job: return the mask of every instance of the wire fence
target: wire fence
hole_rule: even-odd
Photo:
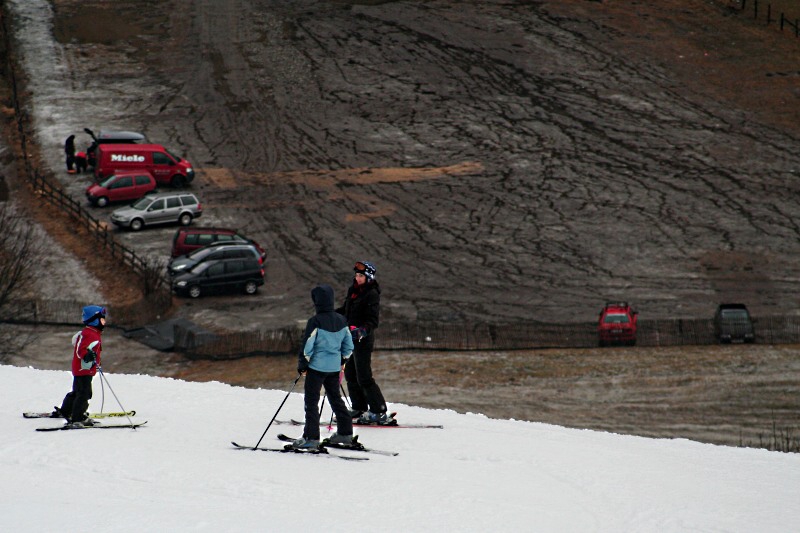
[[[81,310],[86,303],[73,300],[27,299],[16,299],[5,304],[0,314],[0,322],[36,325],[81,325]],[[132,303],[120,305],[97,303],[106,307],[109,320],[113,325],[125,328],[134,328],[146,326],[161,319],[161,311],[166,303],[158,299],[163,295],[156,293]]]
[[[502,351],[528,349],[561,348],[590,348],[599,346],[596,323],[571,323],[561,324],[530,322],[504,325],[400,322],[387,321],[376,330],[375,350],[495,350]],[[194,332],[176,326],[176,348],[191,359],[227,360],[251,356],[295,353],[299,351],[302,332],[299,328],[218,334],[213,340],[196,337]],[[638,320],[637,346],[658,347],[692,345],[710,345],[718,343],[712,319],[676,319]],[[800,316],[766,316],[753,318],[756,343],[771,344],[800,344]]]

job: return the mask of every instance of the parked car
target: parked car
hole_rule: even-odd
[[[189,183],[194,179],[195,173],[190,163],[185,159],[171,152],[162,145],[152,144],[99,144],[96,150],[95,178],[100,180],[121,170],[145,170],[151,173],[159,184],[180,187]]]
[[[88,165],[94,168],[96,164],[96,149],[99,144],[133,144],[140,143],[146,140],[144,135],[138,132],[122,131],[114,131],[102,130],[95,134],[90,128],[84,128],[84,132],[91,136],[93,141],[86,149],[86,156]]]
[[[225,259],[205,261],[198,264],[190,271],[179,274],[173,278],[172,287],[177,294],[196,298],[204,294],[227,292],[239,290],[249,294],[255,294],[260,286],[264,284],[265,271],[262,265],[254,258],[240,258],[236,259]]]
[[[233,241],[231,242],[217,242],[193,251],[187,255],[183,255],[170,259],[167,268],[168,275],[173,276],[191,270],[197,265],[205,261],[236,258],[253,258],[257,260],[259,265],[263,265],[263,258],[260,253],[254,245],[242,242]]]
[[[725,343],[740,342],[751,343],[755,342],[754,326],[751,317],[747,308],[744,304],[738,303],[719,304],[714,316],[714,325],[715,335],[720,343]]]
[[[101,182],[90,185],[86,190],[86,195],[90,204],[100,207],[104,207],[113,202],[130,201],[136,200],[155,190],[157,185],[152,175],[146,171],[120,171]]]
[[[261,255],[263,261],[266,259],[266,251],[255,241],[246,237],[234,229],[210,227],[184,227],[177,230],[173,238],[171,256],[176,257],[187,254],[195,250],[216,242],[235,242],[248,243],[254,245]]]
[[[599,314],[599,320],[597,328],[599,346],[604,346],[612,344],[620,344],[635,345],[637,333],[638,313],[626,302],[607,302]]]
[[[146,226],[167,223],[178,223],[184,226],[191,224],[192,220],[202,215],[202,206],[194,194],[185,193],[167,193],[146,195],[128,207],[119,208],[112,213],[111,220],[115,225],[137,231]]]

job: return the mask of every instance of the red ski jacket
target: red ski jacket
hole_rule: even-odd
[[[96,375],[98,365],[100,365],[101,343],[101,330],[91,326],[86,326],[83,330],[75,335],[72,340],[73,345],[72,372],[73,376],[92,376]],[[90,347],[97,355],[96,361],[87,363],[82,360]]]

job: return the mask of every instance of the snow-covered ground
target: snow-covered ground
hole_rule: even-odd
[[[255,445],[287,391],[245,389],[218,383],[195,383],[141,375],[107,374],[108,381],[125,408],[137,410],[136,421],[148,420],[142,429],[36,432],[34,428],[61,424],[53,419],[23,419],[22,411],[47,410],[59,402],[72,383],[70,373],[0,365],[1,417],[0,464],[4,494],[0,502],[1,530],[18,532],[81,531],[368,531],[550,531],[554,532],[621,531],[703,531],[770,532],[800,531],[800,455],[708,445],[684,440],[658,440],[574,429],[394,404],[401,422],[444,424],[444,429],[357,428],[360,440],[372,448],[398,451],[399,456],[365,455],[370,460],[356,463],[323,457],[235,450],[229,441]],[[115,397],[96,377],[91,411],[118,409]],[[302,393],[292,393],[277,418],[302,418]],[[261,444],[278,448],[277,433],[299,435],[301,428],[273,424]]]

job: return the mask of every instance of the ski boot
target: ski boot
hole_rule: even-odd
[[[291,448],[295,450],[313,452],[319,452],[320,448],[320,441],[313,439],[307,439],[304,437],[299,439],[294,440],[291,445]]]

